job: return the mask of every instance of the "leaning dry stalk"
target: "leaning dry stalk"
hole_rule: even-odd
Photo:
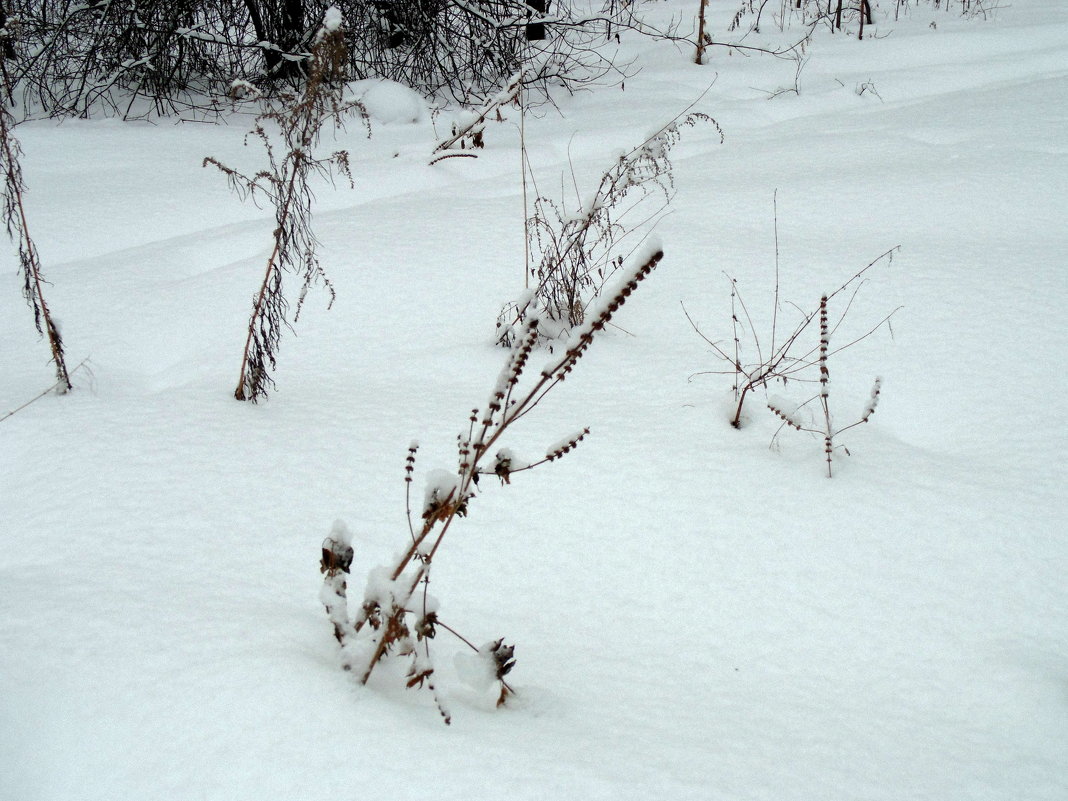
[[[483,136],[485,124],[495,112],[500,120],[500,108],[517,101],[527,74],[524,69],[510,77],[502,90],[479,109],[471,114],[469,119],[463,124],[454,124],[451,135],[437,144],[432,153],[446,151],[458,144],[463,149],[484,147]],[[437,157],[429,163],[433,164],[449,155]]]
[[[627,270],[619,285],[574,333],[561,354],[548,363],[526,388],[520,386],[538,337],[539,320],[531,315],[524,323],[523,334],[514,342],[483,410],[472,410],[467,431],[458,442],[458,466],[455,474],[441,473],[429,483],[417,526],[411,513],[411,487],[417,444],[410,446],[404,469],[410,540],[392,567],[373,570],[360,607],[350,619],[344,581],[351,558],[348,543],[337,527],[323,547],[322,569],[326,577],[321,597],[341,646],[343,666],[365,683],[388,653],[411,656],[408,687],[426,685],[434,694],[439,710],[447,723],[450,717],[432,683],[433,667],[429,642],[439,626],[456,634],[438,618],[436,608],[427,601],[426,589],[433,560],[455,520],[467,516],[480,476],[494,476],[509,484],[512,475],[551,462],[572,451],[588,432],[586,428],[549,448],[542,460],[522,464],[509,450],[498,447],[501,438],[511,426],[535,408],[548,392],[564,380],[621,306],[664,256],[659,247],[650,247]],[[486,651],[465,642],[492,662],[502,688],[497,703],[503,703],[511,691],[503,678],[514,662],[512,648],[498,641]],[[421,604],[415,597],[421,585],[423,589]]]
[[[72,389],[70,375],[66,365],[63,341],[60,331],[52,316],[43,292],[43,285],[47,283],[43,277],[37,248],[29,232],[24,200],[25,185],[20,163],[21,148],[11,132],[14,122],[6,107],[0,104],[0,167],[4,177],[3,200],[3,211],[8,237],[17,242],[23,285],[23,295],[33,311],[35,325],[38,333],[47,335],[56,372],[56,391],[61,395]]]

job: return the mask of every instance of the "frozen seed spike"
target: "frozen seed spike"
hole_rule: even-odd
[[[412,477],[416,460],[416,456],[419,446],[418,442],[412,441],[408,449],[408,454],[406,458],[405,469],[405,481],[409,483],[413,480]]]
[[[769,409],[787,425],[799,431],[803,429],[799,420],[791,414],[787,412],[773,401],[770,401],[767,405]]]
[[[819,367],[820,373],[821,395],[825,401],[829,395],[829,370],[828,366],[829,344],[828,301],[828,297],[825,293],[821,298],[819,315],[820,321]]]
[[[547,461],[553,461],[568,453],[576,447],[590,432],[589,428],[585,427],[582,431],[567,438],[551,446],[547,449],[546,456]]]
[[[874,382],[868,404],[859,422],[867,422],[874,413],[878,404],[881,390],[881,377],[877,377]]]

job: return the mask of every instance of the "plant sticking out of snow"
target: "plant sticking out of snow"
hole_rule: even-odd
[[[622,154],[603,175],[595,191],[572,213],[566,211],[563,204],[541,196],[534,201],[534,212],[525,223],[529,248],[542,254],[537,264],[528,266],[528,291],[517,301],[506,305],[497,321],[497,338],[500,345],[510,347],[525,336],[524,321],[535,315],[538,319],[537,340],[564,339],[589,317],[591,305],[625,261],[619,250],[637,234],[646,234],[668,206],[674,191],[670,150],[680,140],[682,129],[709,122],[723,138],[717,123],[705,113],[682,113],[628,153]],[[650,212],[640,202],[654,193],[662,197],[661,205]]]
[[[62,395],[73,388],[66,363],[63,339],[58,325],[51,313],[42,290],[47,283],[42,274],[40,259],[34,240],[30,236],[24,200],[26,188],[20,163],[21,149],[18,141],[11,132],[16,122],[8,110],[6,102],[0,102],[0,170],[3,176],[2,201],[3,215],[8,236],[17,243],[23,295],[33,312],[37,333],[47,336],[56,373],[55,391]],[[6,87],[9,97],[11,87]]]
[[[437,470],[429,472],[421,506],[412,510],[412,487],[418,443],[411,443],[406,460],[405,473],[408,532],[404,549],[392,565],[372,569],[355,613],[349,612],[347,580],[352,561],[351,539],[343,525],[338,523],[323,544],[321,569],[325,577],[321,598],[341,647],[343,667],[365,684],[378,666],[388,659],[407,659],[407,686],[429,689],[446,724],[452,718],[435,683],[435,670],[431,643],[439,629],[452,633],[470,647],[498,683],[497,704],[502,706],[513,691],[504,678],[514,665],[514,647],[499,639],[480,649],[441,620],[436,602],[427,592],[432,565],[444,538],[459,518],[466,517],[482,476],[496,476],[502,485],[510,483],[513,475],[552,462],[573,450],[589,432],[585,428],[549,447],[542,459],[525,463],[503,445],[502,438],[511,426],[535,409],[547,393],[564,381],[597,336],[638,286],[662,260],[663,252],[655,243],[647,243],[622,270],[622,277],[612,292],[604,294],[564,347],[540,372],[530,375],[529,362],[539,335],[540,318],[532,312],[527,315],[484,407],[472,410],[466,430],[458,439],[458,461],[456,471]]]
[[[730,286],[732,336],[729,344],[712,340],[704,334],[684,307],[683,311],[695,331],[713,350],[715,356],[728,365],[727,369],[702,371],[693,375],[732,375],[733,381],[734,411],[729,424],[741,429],[746,401],[751,393],[761,389],[766,394],[771,385],[777,383],[785,386],[790,381],[813,383],[818,379],[811,374],[825,364],[825,359],[816,355],[821,345],[806,348],[801,338],[813,321],[822,315],[827,302],[852,287],[850,299],[832,330],[837,330],[844,320],[869,271],[883,262],[891,264],[899,245],[883,253],[826,296],[817,309],[805,312],[795,304],[789,304],[802,313],[794,326],[783,336],[779,318],[780,306],[778,223],[776,211],[775,218],[775,278],[770,333],[764,337],[759,334],[735,278],[727,276]],[[828,356],[850,347],[867,338],[884,325],[889,327],[892,317],[900,309],[894,309],[867,332],[838,348]]]
[[[289,304],[283,290],[283,276],[290,272],[300,277],[302,283],[293,321],[297,319],[310,286],[323,282],[333,302],[334,290],[319,263],[316,252],[318,243],[311,227],[313,193],[308,181],[315,175],[331,178],[338,172],[352,184],[347,152],[342,150],[319,159],[312,154],[325,124],[341,125],[347,112],[357,112],[366,123],[366,115],[359,102],[342,102],[346,54],[339,13],[331,7],[312,45],[308,76],[301,95],[283,95],[278,104],[261,114],[250,134],[263,144],[268,163],[267,168],[249,177],[209,157],[202,163],[214,165],[226,175],[229,185],[241,198],[266,199],[274,209],[276,225],[273,234],[273,245],[259,289],[254,298],[235,396],[239,400],[259,401],[275,384],[269,372],[274,369],[283,328],[290,326],[287,316]],[[276,143],[280,144],[285,154],[278,158]]]
[[[828,362],[830,353],[830,333],[828,306],[829,296],[825,294],[821,298],[819,309],[820,333],[818,365],[819,369],[819,393],[801,404],[792,406],[782,399],[775,397],[768,399],[768,408],[783,421],[783,426],[820,435],[824,441],[824,452],[827,465],[827,477],[833,477],[832,456],[835,449],[834,438],[845,431],[867,422],[874,413],[880,396],[882,379],[876,376],[869,400],[859,419],[845,426],[836,428],[833,422],[829,403],[830,375]],[[806,422],[799,412],[812,402],[819,402],[818,422]]]
[[[476,110],[466,111],[461,118],[453,122],[450,136],[438,143],[432,153],[437,154],[430,163],[432,165],[446,158],[461,156],[476,157],[472,152],[456,153],[453,149],[458,147],[462,151],[484,148],[484,130],[487,121],[494,117],[499,121],[504,121],[501,112],[502,108],[518,101],[527,72],[521,70],[512,76],[501,91]]]

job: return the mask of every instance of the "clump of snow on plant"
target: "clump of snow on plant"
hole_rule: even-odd
[[[333,33],[339,30],[343,23],[343,18],[340,10],[335,6],[331,6],[325,11],[323,20],[322,29],[327,33]]]

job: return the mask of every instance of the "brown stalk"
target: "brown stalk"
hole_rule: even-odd
[[[402,653],[411,648],[412,628],[405,619],[414,613],[409,603],[420,585],[427,585],[433,560],[456,519],[465,516],[480,475],[502,474],[483,465],[502,436],[511,426],[538,405],[547,392],[564,380],[587,350],[596,335],[606,327],[615,313],[662,259],[663,251],[655,250],[636,266],[599,313],[583,324],[564,353],[545,367],[523,392],[513,397],[536,341],[538,320],[532,317],[526,322],[524,336],[514,344],[484,412],[472,411],[468,434],[460,439],[457,483],[440,498],[432,496],[422,512],[422,525],[417,529],[412,522],[410,492],[416,445],[410,446],[405,468],[406,503],[411,541],[389,571],[391,584],[404,579],[401,593],[392,592],[389,608],[383,609],[377,600],[365,601],[349,626],[336,623],[336,612],[345,596],[335,583],[329,585],[327,610],[343,647],[348,636],[360,635],[369,625],[376,631],[374,647],[358,672],[360,682],[366,684],[378,664],[395,648]],[[432,691],[429,644],[424,644],[425,657],[409,671],[409,687],[422,686],[424,679]],[[499,703],[512,692],[501,676],[510,669],[512,649],[499,642],[494,653],[502,686]],[[544,459],[515,470],[519,472],[554,460],[571,451],[589,432],[585,429],[549,452]],[[422,615],[414,624],[417,638],[428,640],[439,621],[426,612],[425,593]],[[439,699],[437,703],[448,723],[448,717]]]
[[[37,248],[29,232],[27,216],[23,198],[25,187],[19,158],[21,151],[11,132],[13,121],[6,107],[0,108],[0,140],[3,150],[4,189],[3,194],[4,215],[8,233],[12,240],[17,240],[21,271],[23,275],[23,295],[33,310],[37,332],[47,335],[57,378],[56,391],[61,395],[73,389],[66,364],[62,336],[53,319],[43,291],[44,280]]]

